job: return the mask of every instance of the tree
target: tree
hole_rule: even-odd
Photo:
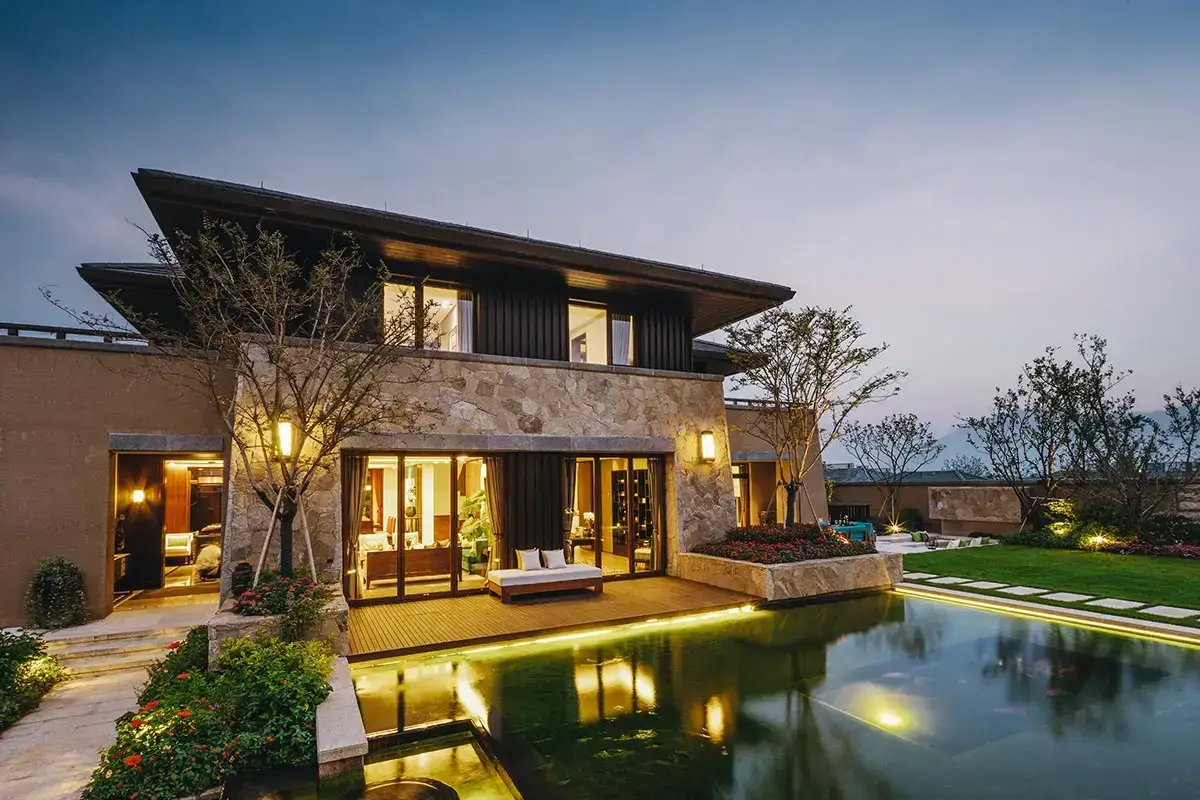
[[[1014,388],[1003,390],[997,387],[990,412],[982,416],[960,418],[959,427],[968,431],[968,441],[985,455],[991,467],[990,472],[1014,491],[1020,504],[1023,528],[1026,523],[1040,525],[1044,520],[1046,505],[1059,494],[1063,477],[1069,466],[1071,421],[1068,407],[1071,397],[1062,393],[1060,388],[1074,369],[1070,362],[1060,363],[1056,348],[1047,348],[1043,355],[1024,365]]]
[[[853,423],[847,427],[842,437],[843,444],[865,469],[872,473],[883,495],[881,515],[886,513],[890,527],[896,528],[900,522],[897,501],[900,489],[908,477],[937,458],[945,448],[933,434],[930,423],[921,421],[916,414],[895,414],[884,417],[879,423]]]
[[[991,477],[990,468],[978,455],[961,454],[947,459],[943,463],[943,468],[950,471],[955,471],[967,476],[985,478]]]
[[[1200,387],[1185,391],[1182,385],[1163,397],[1165,424],[1135,410],[1137,403],[1134,392],[1115,393],[1116,386],[1131,372],[1115,370],[1108,362],[1105,339],[1092,335],[1078,335],[1075,342],[1081,365],[1060,377],[1057,391],[1074,399],[1067,407],[1072,430],[1070,448],[1083,499],[1094,509],[1099,509],[1126,531],[1137,531],[1148,518],[1163,511],[1179,490],[1195,481],[1198,473],[1197,447],[1200,436]]]
[[[284,235],[259,228],[251,235],[232,222],[205,220],[197,235],[178,234],[174,247],[161,235],[147,235],[152,256],[168,270],[185,324],[183,331],[132,310],[117,297],[109,299],[133,329],[111,316],[66,310],[83,324],[97,330],[125,330],[145,335],[151,351],[166,357],[146,360],[152,368],[209,399],[221,416],[252,492],[273,513],[280,530],[280,572],[287,576],[293,573],[293,524],[301,499],[319,473],[331,469],[336,455],[346,439],[391,428],[411,429],[426,408],[414,402],[404,387],[421,381],[428,365],[411,359],[418,308],[402,297],[381,324],[383,283],[391,276],[384,264],[368,265],[350,236],[335,236],[313,264],[301,264],[287,251]]]
[[[759,395],[742,428],[769,445],[775,453],[779,481],[787,497],[786,525],[794,525],[797,497],[802,493],[815,519],[817,511],[803,478],[820,462],[823,451],[841,435],[849,415],[866,404],[894,395],[906,373],[896,371],[868,372],[873,362],[887,350],[887,345],[865,346],[860,343],[865,334],[861,324],[850,315],[850,307],[843,310],[809,307],[794,311],[778,307],[727,330],[732,361],[743,371],[733,380],[736,388],[752,388]]]

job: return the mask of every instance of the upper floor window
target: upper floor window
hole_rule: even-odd
[[[419,348],[455,352],[474,352],[474,329],[473,298],[470,292],[450,288],[389,282],[384,288],[383,307],[385,329],[398,343]]]
[[[633,323],[631,315],[612,312],[603,307],[571,303],[568,307],[568,345],[569,357],[572,362],[623,365],[633,365]]]

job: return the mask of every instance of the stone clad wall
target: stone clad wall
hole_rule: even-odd
[[[734,523],[734,505],[722,381],[719,377],[637,369],[461,354],[434,354],[416,357],[430,365],[424,381],[417,386],[397,384],[397,391],[431,406],[436,412],[422,419],[416,432],[396,430],[347,441],[347,448],[388,450],[421,449],[461,452],[467,449],[630,452],[643,448],[666,455],[666,516],[668,572],[675,574],[678,555],[703,542],[720,538]],[[231,459],[223,590],[234,562],[257,560],[271,513],[249,490],[244,466],[236,455]],[[336,465],[306,495],[303,502],[315,537],[314,552],[317,568],[332,578],[341,573],[340,466]],[[706,429],[716,433],[717,455],[714,464],[699,463],[699,433]],[[298,523],[295,540],[297,565],[308,558]]]
[[[779,564],[761,564],[687,552],[680,558],[679,575],[683,578],[736,591],[772,602],[890,588],[902,580],[902,556],[898,554],[873,554]]]

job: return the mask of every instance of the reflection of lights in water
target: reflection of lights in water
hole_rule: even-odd
[[[899,715],[889,711],[881,711],[877,717],[877,721],[882,725],[889,728],[898,728],[902,727],[903,721]]]
[[[653,706],[656,698],[655,687],[652,679],[646,671],[640,668],[634,682],[634,688],[639,704],[648,705]]]
[[[923,723],[927,718],[921,699],[905,693],[873,683],[854,683],[842,688],[826,701],[829,706],[877,728],[893,733],[911,733],[926,727]]]
[[[715,742],[721,742],[725,734],[725,714],[723,705],[717,696],[711,696],[707,702],[704,709],[705,729],[710,739]]]
[[[480,692],[470,681],[468,675],[461,675],[458,680],[456,690],[459,702],[467,713],[473,718],[479,720],[487,729],[488,717],[488,706]]]
[[[599,720],[601,705],[605,716],[609,718],[634,712],[631,701],[636,703],[638,711],[646,711],[655,704],[656,690],[652,674],[648,669],[640,665],[635,672],[628,658],[600,663],[576,664],[574,682],[580,709],[580,723],[587,724]]]

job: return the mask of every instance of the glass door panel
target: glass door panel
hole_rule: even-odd
[[[393,456],[371,456],[367,458],[366,472],[362,489],[362,509],[356,530],[357,536],[351,552],[358,599],[368,599],[397,596],[398,590],[400,530],[401,509],[398,495],[399,475],[399,459]]]
[[[597,548],[598,564],[606,575],[628,574],[630,570],[630,559],[632,552],[629,522],[630,503],[628,459],[623,457],[615,458],[599,458],[600,470],[600,534]]]
[[[452,456],[405,456],[403,489],[406,504],[401,565],[404,597],[411,597],[450,591],[458,568],[454,563],[455,551],[453,530],[456,508],[452,503],[453,495]]]
[[[494,536],[495,526],[491,517],[491,509],[487,492],[487,465],[484,458],[476,456],[460,456],[457,460],[457,514],[459,554],[458,563],[459,572],[457,586],[459,590],[479,589],[485,587],[487,570],[494,550]]]
[[[600,514],[597,491],[599,476],[597,469],[597,460],[593,458],[575,458],[566,460],[568,470],[573,462],[573,481],[568,474],[567,489],[568,494],[566,507],[571,512],[568,524],[567,557],[571,562],[594,566],[598,564],[600,550],[597,546]]]
[[[661,474],[661,460],[657,458],[633,458],[631,462],[631,481],[630,512],[633,572],[652,571],[659,568],[661,531],[659,485]]]

